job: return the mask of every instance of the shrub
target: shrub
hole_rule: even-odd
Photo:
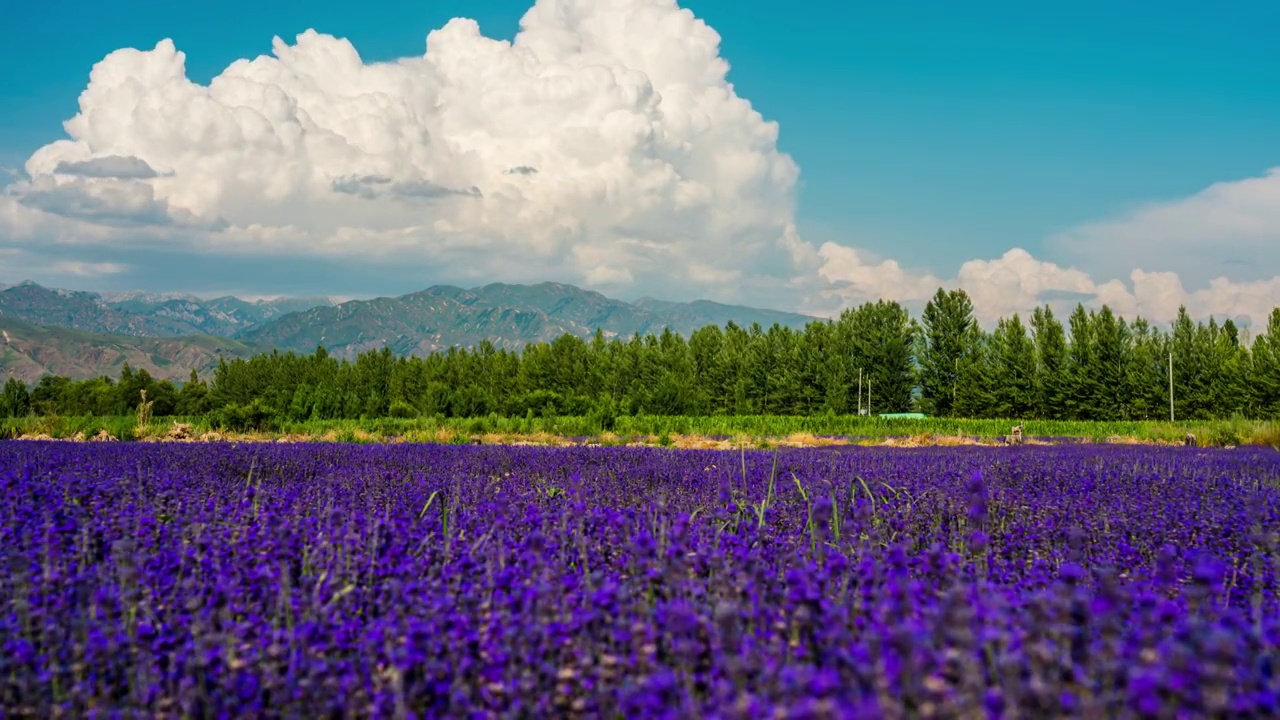
[[[403,400],[396,400],[391,404],[388,413],[391,418],[405,419],[414,418],[418,416],[419,412],[414,406]]]
[[[225,430],[237,432],[270,430],[274,424],[274,413],[259,399],[255,399],[247,405],[229,404],[211,414],[211,424]]]

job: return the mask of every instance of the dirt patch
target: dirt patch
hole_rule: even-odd
[[[1113,435],[1107,437],[1105,441],[1108,444],[1123,444],[1128,445],[1143,444],[1143,442],[1133,437],[1125,437]]]
[[[758,438],[742,435],[731,438],[716,438],[699,435],[676,435],[670,436],[672,447],[683,449],[727,450],[758,447],[763,443],[767,443],[768,447],[785,447],[792,448],[841,446],[850,445],[851,441],[845,438],[821,437],[806,433],[795,433],[781,438]],[[631,446],[650,446],[659,444],[650,437],[642,441],[630,443]]]
[[[733,449],[734,445],[731,440],[720,440],[699,435],[677,435],[671,437],[671,446],[680,449],[721,450]],[[641,442],[632,445],[648,445],[657,443]]]
[[[277,438],[274,442],[287,444],[312,442],[315,439],[311,436],[299,434],[286,434]]]
[[[727,450],[850,446],[854,445],[902,448],[929,447],[1029,445],[1046,446],[1059,444],[1053,440],[1025,436],[1020,443],[1011,443],[1008,438],[943,435],[924,433],[906,437],[826,437],[797,432],[784,437],[737,435],[728,438],[693,434],[653,435],[620,435],[606,432],[597,437],[571,438],[544,432],[521,434],[490,433],[471,435],[443,428],[407,432],[403,435],[387,436],[361,429],[349,431],[329,430],[322,434],[280,434],[261,432],[228,433],[213,431],[200,432],[187,423],[175,423],[164,430],[154,426],[138,440],[145,442],[203,442],[292,443],[352,441],[371,444],[410,443],[470,444],[557,447],[572,446],[663,447],[698,450]],[[120,440],[103,429],[91,437],[82,432],[66,438],[57,438],[45,432],[29,432],[16,436],[18,440],[60,440],[78,442],[111,442]],[[1112,435],[1095,441],[1086,438],[1082,441],[1118,445],[1184,446],[1185,440],[1139,438],[1131,436]]]
[[[539,446],[558,447],[572,444],[567,438],[549,433],[539,432],[539,433],[511,435],[498,435],[497,444],[509,444],[523,446]],[[491,435],[483,435],[484,444],[491,444]]]
[[[66,438],[56,438],[44,433],[33,433],[21,435],[16,439],[23,440],[60,440],[76,442],[116,442],[120,440],[103,428],[95,435],[87,437],[83,431],[76,432],[73,436]]]
[[[825,437],[816,436],[810,433],[794,433],[779,441],[779,444],[790,447],[826,447],[849,444],[848,440],[843,438]]]
[[[944,447],[965,446],[977,446],[994,444],[994,440],[990,442],[984,442],[971,437],[959,436],[947,436],[926,433],[903,438],[886,438],[879,446],[908,448],[915,447],[929,447],[940,446]]]

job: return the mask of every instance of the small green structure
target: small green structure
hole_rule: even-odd
[[[878,417],[886,419],[927,419],[927,415],[923,413],[880,413]]]

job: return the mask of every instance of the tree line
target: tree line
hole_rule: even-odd
[[[781,326],[706,326],[685,337],[672,332],[620,338],[563,336],[516,351],[497,349],[490,341],[420,357],[397,357],[388,349],[366,352],[349,361],[332,357],[322,346],[310,355],[275,352],[219,363],[208,382],[195,374],[179,386],[125,366],[117,379],[105,377],[80,381],[48,375],[31,389],[10,377],[0,397],[0,415],[121,415],[133,413],[145,388],[154,415],[208,416],[227,427],[269,426],[278,422],[381,417],[595,416],[604,430],[620,415],[811,415],[918,411],[948,417],[1075,420],[1168,419],[1170,407],[1169,374],[1172,357],[1173,411],[1178,419],[1280,418],[1280,307],[1271,313],[1267,327],[1249,343],[1231,321],[1195,322],[1183,308],[1167,330],[1140,318],[1128,322],[1105,307],[1091,311],[1078,304],[1063,323],[1048,306],[1037,308],[1025,322],[1016,313],[987,331],[976,322],[971,300],[963,290],[937,290],[917,320],[895,301],[870,302],[797,330]]]

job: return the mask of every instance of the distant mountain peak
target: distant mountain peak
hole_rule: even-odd
[[[116,377],[125,362],[135,369],[145,369],[155,378],[182,380],[194,369],[203,374],[214,368],[220,358],[247,357],[262,350],[233,340],[209,337],[175,338],[129,337],[116,334],[98,334],[60,327],[40,326],[0,315],[0,334],[3,338],[5,352],[0,353],[0,377],[15,377],[26,383],[33,383],[49,373],[77,380],[105,376]]]
[[[133,301],[139,301],[157,304],[177,300],[181,300],[197,302],[201,301],[199,297],[188,293],[172,292],[164,292],[156,293],[134,290],[136,291],[102,292],[96,294],[107,303],[119,303]]]
[[[684,303],[645,298],[630,303],[571,285],[551,281],[527,285],[496,282],[468,289],[452,285],[437,285],[403,296],[341,301],[335,297],[242,299],[234,296],[206,299],[183,293],[53,291],[27,281],[27,293],[0,292],[0,316],[34,324],[104,334],[152,338],[209,335],[243,341],[257,348],[273,348],[309,353],[322,343],[334,356],[351,358],[362,352],[387,347],[402,355],[421,355],[454,347],[472,347],[486,340],[499,348],[517,350],[531,343],[549,342],[566,333],[588,339],[599,329],[608,338],[628,338],[636,334],[658,334],[667,328],[686,336],[701,327],[734,322],[742,326],[779,324],[798,328],[815,319],[804,315],[724,304],[705,300]]]
[[[136,291],[98,293],[44,287],[29,280],[0,291],[0,315],[46,327],[59,327],[88,332],[139,337],[169,337],[207,335],[227,337],[290,312],[329,302],[324,299],[303,299],[285,298],[254,303],[232,298],[205,300],[188,293],[159,293]]]
[[[589,339],[598,328],[609,338],[661,332],[668,327],[684,336],[706,325],[723,325],[730,321],[749,326],[757,322],[766,327],[776,323],[798,328],[816,319],[798,314],[742,307],[707,301],[681,303],[653,300],[631,303],[609,298],[599,292],[557,282],[518,284],[495,282],[467,289],[451,285],[438,285],[397,297],[350,301],[334,307],[317,307],[306,312],[290,314],[242,333],[239,337],[252,342],[308,353],[321,343],[334,355],[348,358],[366,350],[390,347],[399,354],[423,354],[459,346],[473,346],[485,339],[502,348],[517,349],[531,343],[548,342],[566,333]]]

